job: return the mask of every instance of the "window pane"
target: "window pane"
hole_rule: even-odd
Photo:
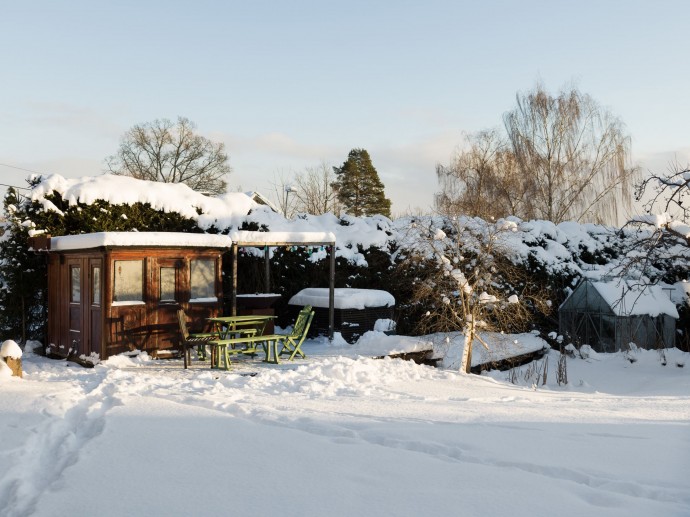
[[[81,279],[80,272],[80,267],[70,267],[71,285],[71,294],[70,301],[76,303],[80,302],[80,294],[81,290],[80,279]]]
[[[101,289],[100,270],[100,266],[94,266],[92,269],[92,305],[101,305]]]
[[[160,268],[160,294],[159,301],[175,301],[175,268],[165,267]]]
[[[202,260],[191,260],[191,299],[207,298],[211,298],[215,297],[215,260],[209,259]]]
[[[121,260],[115,262],[114,290],[113,301],[143,301],[143,260]]]

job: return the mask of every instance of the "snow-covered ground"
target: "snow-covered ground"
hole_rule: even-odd
[[[664,362],[656,351],[637,351],[633,357],[621,353],[568,359],[568,385],[556,384],[557,353],[548,353],[547,383],[543,386],[544,361],[511,371],[470,376],[394,359],[377,360],[357,355],[385,339],[370,335],[353,347],[313,340],[304,344],[308,359],[272,366],[248,358],[229,373],[198,366],[183,371],[180,361],[117,356],[90,369],[24,352],[24,379],[0,375],[0,516],[124,516],[254,515],[315,516],[385,515],[636,516],[689,516],[690,509],[690,354],[668,350]],[[425,340],[387,337],[388,346],[398,340],[400,350],[410,350]]]

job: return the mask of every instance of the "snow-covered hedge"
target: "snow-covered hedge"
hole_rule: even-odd
[[[337,286],[388,290],[396,298],[401,316],[400,333],[409,332],[412,321],[425,308],[409,306],[413,284],[421,272],[408,259],[413,255],[420,257],[430,256],[431,245],[459,238],[452,230],[461,225],[479,232],[487,224],[480,219],[466,218],[451,221],[440,217],[405,217],[393,221],[383,216],[359,218],[348,216],[302,214],[293,220],[288,220],[242,193],[230,193],[217,197],[207,197],[181,184],[164,184],[108,175],[70,179],[52,175],[44,179],[36,178],[28,199],[18,197],[11,189],[5,201],[6,231],[0,242],[0,325],[12,337],[22,337],[22,320],[27,322],[26,337],[42,338],[45,321],[45,261],[28,250],[27,236],[43,232],[56,236],[103,231],[173,231],[227,233],[240,229],[266,230],[286,232],[332,232],[336,235]],[[607,274],[617,265],[620,252],[627,245],[625,233],[612,228],[589,224],[563,223],[558,225],[545,221],[526,221],[511,218],[497,222],[507,231],[501,232],[506,258],[553,291],[554,305],[568,293],[564,290],[580,277]],[[285,300],[304,287],[327,285],[326,251],[320,247],[272,250],[273,277]],[[246,273],[242,275],[240,289],[252,293],[263,276],[260,253],[248,249],[241,252],[240,265]]]

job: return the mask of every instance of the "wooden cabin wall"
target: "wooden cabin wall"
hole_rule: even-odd
[[[179,332],[176,312],[180,307],[186,311],[191,331],[207,330],[206,318],[219,315],[222,308],[221,251],[217,249],[173,248],[151,248],[102,249],[51,253],[48,258],[48,337],[47,352],[62,357],[87,358],[94,352],[103,360],[112,355],[133,350],[144,350],[153,355],[179,348]],[[142,300],[135,304],[113,304],[115,269],[115,260],[140,260],[142,265]],[[205,259],[214,261],[215,282],[213,288],[217,301],[190,303],[191,291],[191,260]],[[160,268],[174,268],[174,300],[160,300]],[[79,302],[73,300],[72,268],[78,268]]]
[[[184,309],[190,322],[190,331],[201,331],[206,325],[206,319],[219,314],[222,301],[220,266],[221,255],[219,250],[180,249],[147,249],[144,255],[141,250],[111,250],[106,257],[106,329],[107,335],[102,357],[108,357],[112,355],[136,349],[145,351],[155,356],[161,352],[179,349],[179,332],[177,320],[177,309]],[[112,305],[116,262],[122,260],[142,260],[143,276],[143,304]],[[198,259],[212,259],[215,265],[215,289],[216,302],[190,303],[191,289],[190,283],[191,261]],[[160,300],[161,276],[161,268],[175,268],[175,301]]]

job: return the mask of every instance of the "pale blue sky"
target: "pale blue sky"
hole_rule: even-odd
[[[402,1],[178,2],[180,1],[6,1],[0,2],[0,163],[72,177],[102,173],[104,157],[115,152],[122,134],[135,123],[184,115],[196,123],[201,134],[226,143],[234,173],[228,178],[231,187],[270,193],[275,175],[325,162],[339,166],[353,147],[367,148],[393,202],[393,213],[429,208],[436,188],[435,163],[447,163],[464,133],[501,125],[502,114],[514,106],[516,92],[528,90],[540,79],[552,93],[572,81],[623,120],[632,139],[634,158],[646,168],[665,169],[674,155],[684,164],[690,161],[690,46],[687,29],[690,18],[690,1],[665,1]],[[26,173],[0,165],[0,183],[22,184]]]

